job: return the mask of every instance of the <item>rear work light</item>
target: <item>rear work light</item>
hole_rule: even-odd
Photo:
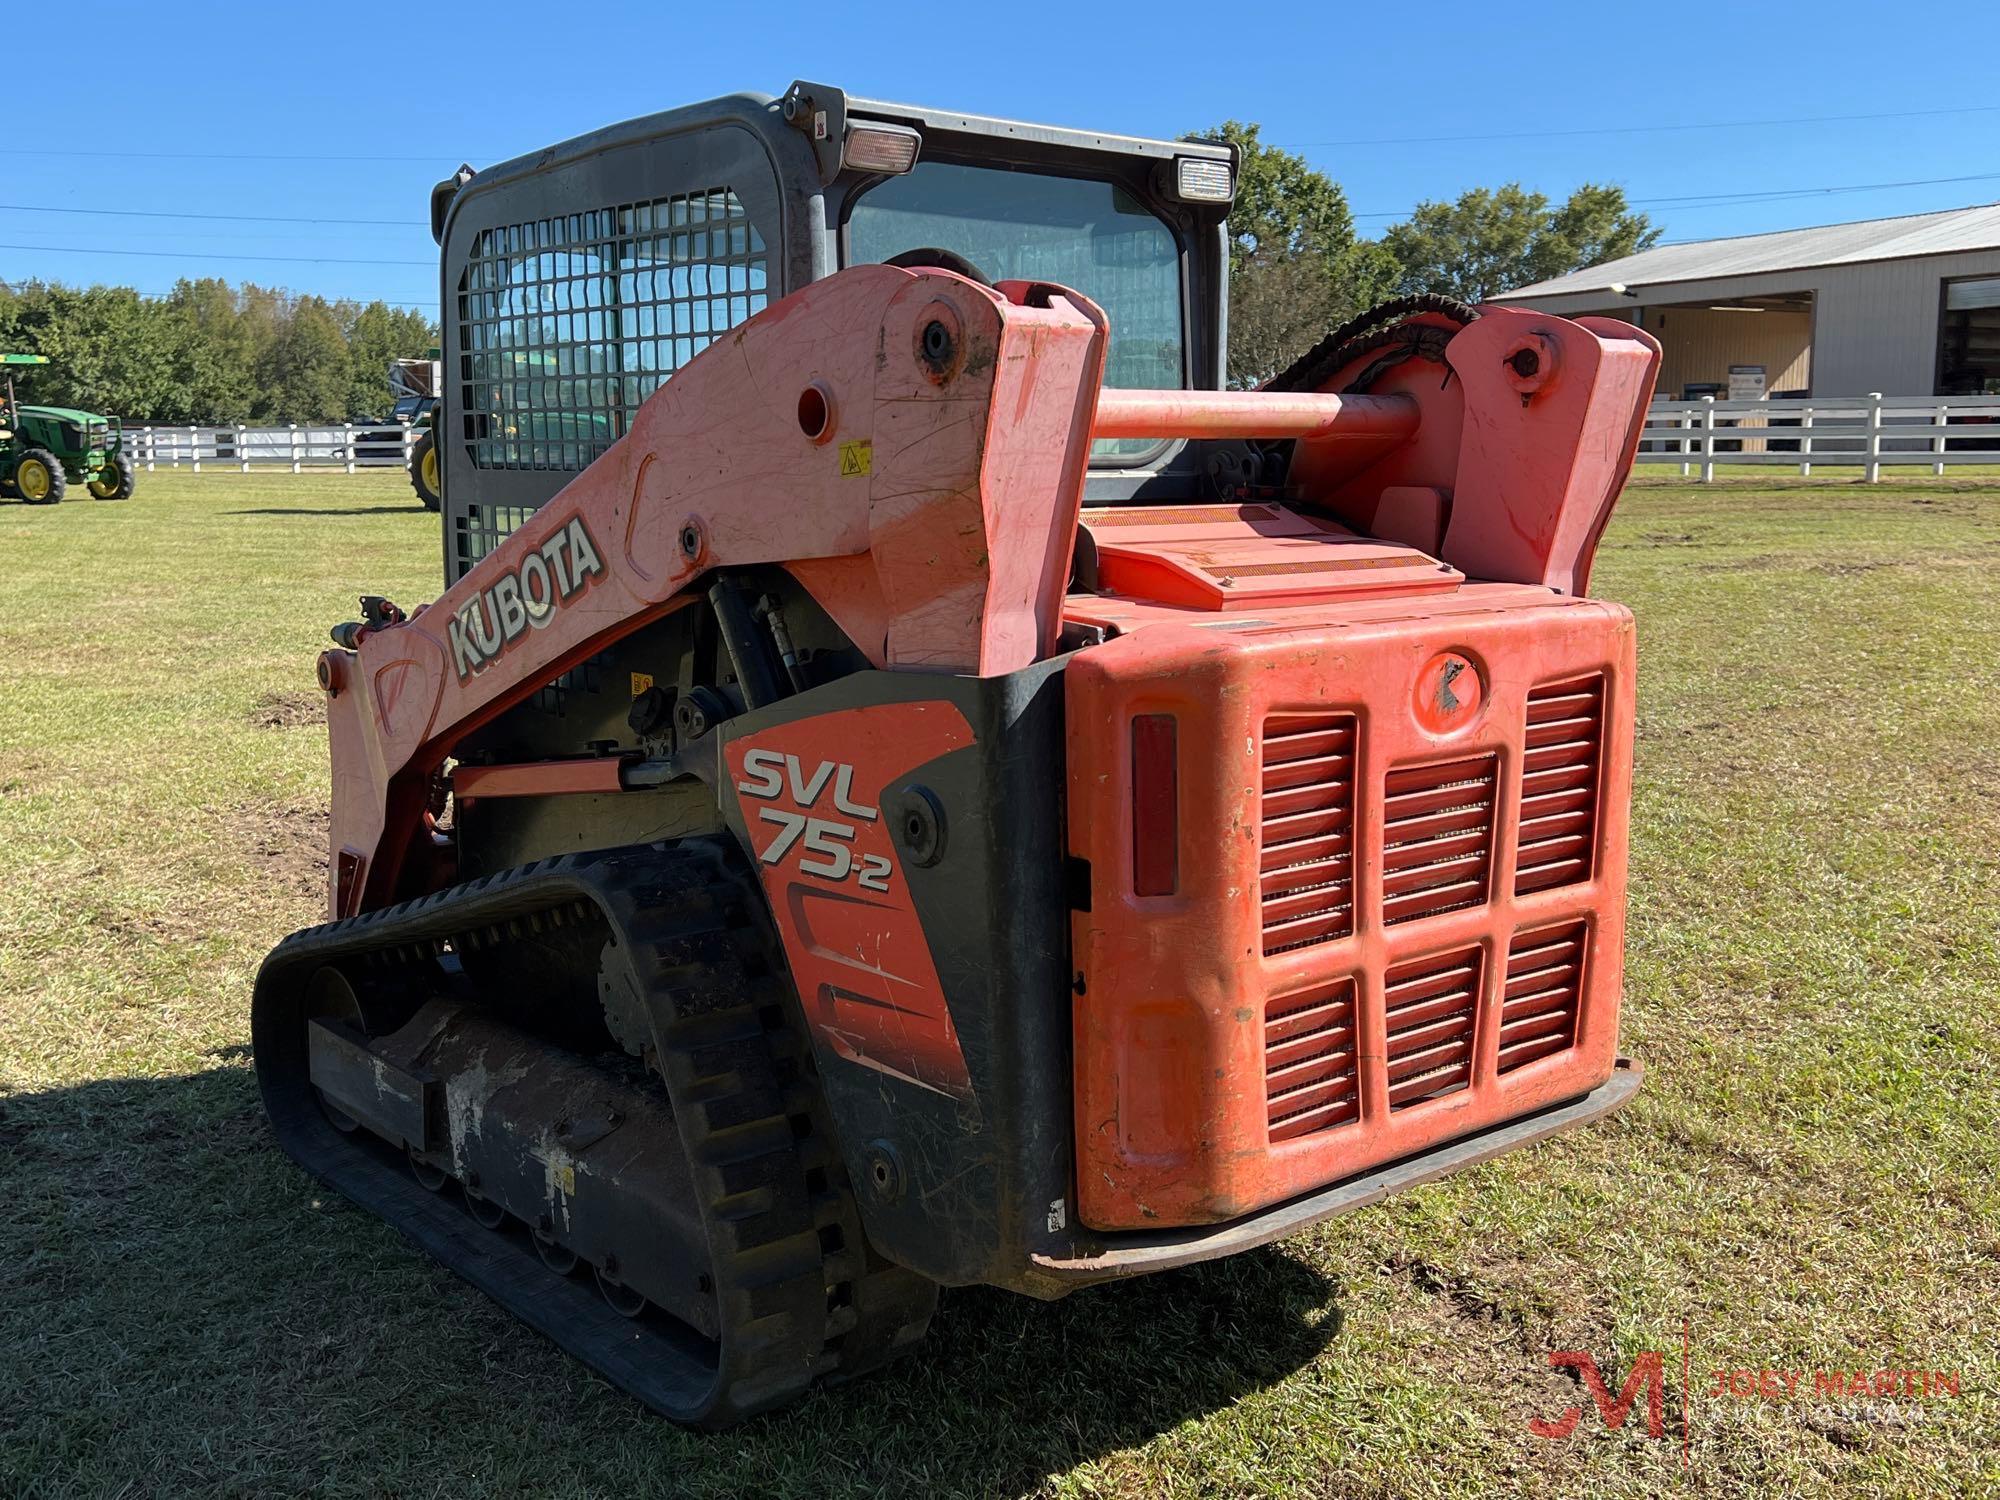
[[[1173,895],[1178,887],[1177,719],[1171,714],[1135,715],[1132,725],[1133,890],[1139,896]]]
[[[917,132],[906,127],[871,124],[850,126],[846,136],[842,158],[844,165],[855,170],[893,175],[907,173],[916,164],[921,140]]]
[[[1225,161],[1191,157],[1176,157],[1175,193],[1183,201],[1228,203],[1233,199],[1233,189],[1230,165]]]

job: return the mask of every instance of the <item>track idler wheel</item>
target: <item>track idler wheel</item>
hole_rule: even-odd
[[[338,1021],[358,1029],[363,1023],[361,1007],[353,987],[338,968],[328,966],[315,972],[305,990],[305,1006],[308,1016]],[[343,1134],[352,1134],[360,1129],[359,1121],[337,1105],[324,1089],[315,1088],[314,1092],[322,1111],[331,1124]]]

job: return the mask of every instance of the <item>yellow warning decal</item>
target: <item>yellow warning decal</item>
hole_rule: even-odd
[[[630,676],[630,688],[631,696],[636,697],[650,689],[654,686],[654,678],[650,673],[632,672]]]
[[[872,442],[867,440],[852,440],[841,443],[839,448],[840,472],[843,477],[868,476],[872,470]]]

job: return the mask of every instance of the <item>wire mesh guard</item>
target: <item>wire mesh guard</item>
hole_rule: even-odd
[[[480,231],[461,271],[457,293],[460,432],[470,459],[478,469],[578,472],[626,432],[636,408],[717,336],[762,310],[770,300],[766,243],[734,191],[715,188]],[[469,500],[452,505],[454,577],[485,556],[532,513],[532,507]]]
[[[733,190],[719,188],[486,230],[478,236],[458,282],[458,334],[463,437],[478,468],[581,470],[622,435],[639,405],[718,335],[763,309],[768,299],[766,244]]]

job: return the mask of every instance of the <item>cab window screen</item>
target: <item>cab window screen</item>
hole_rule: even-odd
[[[1135,198],[1111,183],[941,162],[922,162],[909,174],[887,179],[864,193],[847,221],[849,263],[881,262],[910,249],[936,247],[963,255],[991,280],[1040,280],[1071,287],[1103,306],[1111,326],[1105,383],[1120,388],[1182,388],[1184,377],[1180,252],[1173,233]],[[1151,440],[1097,442],[1093,457],[1113,459],[1157,447]]]
[[[624,434],[637,407],[717,335],[763,309],[768,299],[767,247],[733,190],[718,188],[480,231],[460,276],[458,296],[462,434],[475,464],[481,468],[581,470]]]

